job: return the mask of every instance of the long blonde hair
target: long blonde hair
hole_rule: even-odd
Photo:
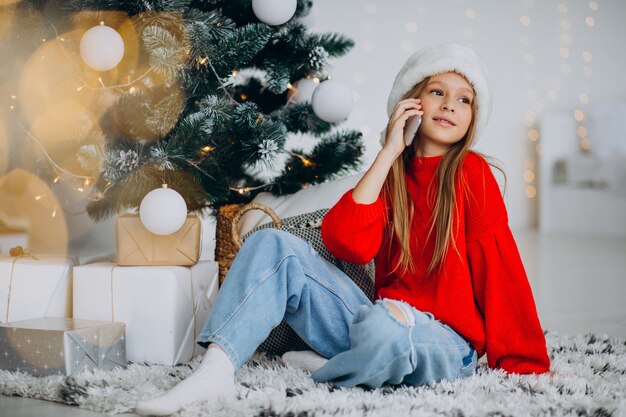
[[[454,225],[457,191],[454,183],[462,161],[474,143],[476,105],[473,99],[472,104],[472,118],[467,132],[463,138],[451,146],[442,157],[438,165],[436,178],[440,179],[437,185],[436,200],[426,241],[430,238],[432,232],[436,230],[434,254],[426,270],[427,275],[441,267],[451,243],[459,256],[463,259],[453,238],[453,227],[458,227],[458,223]],[[415,272],[415,265],[410,246],[410,238],[411,226],[414,215],[414,204],[408,192],[405,179],[405,173],[406,167],[415,156],[419,145],[416,139],[413,144],[405,148],[402,154],[394,163],[385,181],[384,192],[391,204],[392,213],[387,225],[390,229],[388,234],[390,241],[388,247],[391,248],[391,241],[395,236],[400,246],[400,256],[397,263],[391,272],[401,269],[402,273]],[[430,78],[426,78],[416,85],[404,95],[403,99],[411,97],[417,97],[422,93]],[[506,187],[506,175],[501,168],[489,163],[503,173]],[[488,160],[491,158],[479,152],[473,151]],[[467,190],[465,179],[460,182]],[[430,197],[431,190],[430,186],[426,191]]]

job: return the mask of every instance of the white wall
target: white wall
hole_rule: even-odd
[[[386,100],[395,75],[410,53],[424,45],[448,41],[461,43],[474,47],[483,58],[491,73],[494,89],[494,107],[488,129],[475,148],[500,160],[504,166],[508,181],[506,201],[512,228],[536,225],[536,198],[528,198],[526,187],[536,185],[536,180],[526,183],[523,176],[525,169],[535,170],[536,156],[535,143],[527,138],[527,132],[546,109],[586,109],[579,96],[586,93],[589,104],[626,93],[626,79],[623,75],[626,64],[626,0],[606,0],[596,3],[592,1],[520,0],[339,0],[314,0],[312,32],[336,31],[351,37],[357,44],[348,55],[333,61],[332,77],[348,85],[354,91],[355,103],[352,113],[343,126],[363,131],[367,148],[365,170],[379,150],[379,132],[386,123]],[[592,55],[588,63],[583,57],[585,51]],[[593,18],[593,26],[586,23],[587,16]]]

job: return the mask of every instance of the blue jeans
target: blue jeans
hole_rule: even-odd
[[[321,257],[305,240],[276,229],[265,229],[255,233],[247,239],[235,258],[197,342],[204,347],[213,342],[221,346],[238,370],[244,364],[273,329],[284,319],[312,349],[330,360],[311,375],[318,382],[333,381],[339,386],[365,385],[376,388],[384,384],[401,384],[418,385],[470,376],[474,373],[478,356],[471,345],[452,329],[436,320],[431,313],[419,311],[403,302],[394,300],[378,300],[373,304],[354,282],[334,265]],[[392,302],[402,314],[402,320],[395,316],[389,306]]]

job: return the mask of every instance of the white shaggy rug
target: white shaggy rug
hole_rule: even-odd
[[[207,416],[303,417],[342,416],[443,416],[460,417],[483,416],[563,416],[626,417],[626,340],[594,335],[564,336],[553,333],[546,334],[554,375],[507,375],[502,370],[489,370],[482,359],[474,377],[452,383],[445,382],[423,387],[385,387],[373,390],[358,388],[338,389],[329,384],[316,384],[306,372],[286,367],[280,359],[257,355],[238,373],[239,399],[225,404],[194,404],[176,414],[177,417]],[[56,401],[99,412],[116,413],[132,412],[133,404],[139,399],[151,398],[173,386],[197,367],[200,357],[186,364],[174,367],[135,364],[109,371],[84,372],[76,377],[57,376],[36,378],[22,373],[0,371],[0,393]]]

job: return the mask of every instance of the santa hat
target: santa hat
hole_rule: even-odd
[[[417,51],[410,56],[399,71],[395,79],[388,99],[387,108],[388,116],[391,116],[398,101],[419,82],[430,76],[452,71],[456,72],[464,76],[473,87],[475,94],[476,113],[475,136],[475,142],[479,139],[485,128],[490,115],[492,98],[490,77],[487,70],[479,56],[470,48],[459,44],[449,43],[442,43],[428,46]],[[385,144],[386,128],[381,134],[381,144]]]

